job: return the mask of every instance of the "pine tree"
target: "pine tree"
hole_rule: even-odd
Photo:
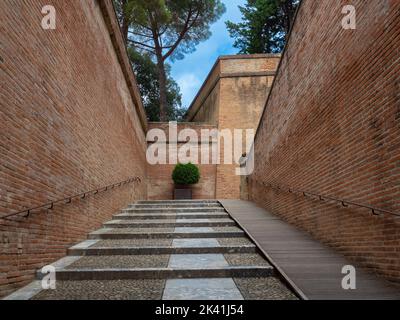
[[[243,16],[241,23],[226,22],[227,27],[231,37],[235,39],[234,47],[238,48],[240,52],[245,54],[266,53],[277,53],[283,50],[298,4],[300,0],[247,0],[246,6],[238,6]]]

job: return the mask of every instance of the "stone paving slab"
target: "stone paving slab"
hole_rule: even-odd
[[[201,232],[206,233],[215,231],[210,227],[176,227],[175,230],[175,232],[188,233],[197,233]]]
[[[218,267],[225,267],[229,266],[228,262],[225,259],[223,254],[185,254],[181,255],[171,255],[168,266],[169,268],[178,269],[192,268],[201,269],[211,268]]]
[[[70,249],[85,249],[95,245],[100,241],[98,240],[86,240],[71,247]]]
[[[202,222],[209,222],[214,221],[212,222],[221,221],[233,221],[230,219],[211,219],[213,220],[207,219],[178,219],[175,221],[180,222],[191,222],[195,223]]]
[[[243,296],[241,294],[232,278],[224,278],[220,279],[171,279],[167,280],[163,296],[163,300],[216,300],[214,301],[223,300],[243,300]]]
[[[3,300],[10,300],[10,301],[14,300],[18,301],[19,300],[29,300],[33,297],[35,296],[42,291],[42,281],[36,280],[7,296],[2,299]]]
[[[219,242],[215,239],[209,238],[211,239],[174,239],[172,245],[172,246],[177,248],[188,247],[198,248],[199,247],[220,247]]]
[[[34,300],[161,300],[166,281],[161,279],[153,280],[148,280],[112,280],[98,281],[94,280],[78,281],[57,281],[56,286],[57,284],[56,290],[43,290],[32,298]]]

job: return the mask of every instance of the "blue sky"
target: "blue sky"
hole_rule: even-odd
[[[227,9],[225,14],[220,19],[220,20],[211,26],[212,36],[206,41],[198,45],[196,51],[183,59],[175,62],[167,61],[171,64],[172,70],[171,69],[172,76],[177,82],[181,89],[183,107],[188,108],[216,60],[220,55],[235,54],[239,51],[233,47],[234,40],[230,38],[224,22],[228,20],[235,22],[241,21],[241,14],[237,5],[244,5],[247,0],[223,0]]]

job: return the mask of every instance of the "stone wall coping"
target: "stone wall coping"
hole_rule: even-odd
[[[217,128],[217,125],[209,124],[210,123],[194,122],[178,122],[177,124],[179,128],[180,125],[193,126],[208,127]],[[168,126],[169,124],[169,122],[148,122],[149,126],[153,126],[151,127],[158,126]]]
[[[229,60],[252,59],[281,58],[281,54],[241,54],[237,55],[225,55],[219,56],[210,71],[198,92],[193,100],[186,113],[184,117],[189,122],[194,118],[198,111],[201,107],[203,102],[196,106],[197,101],[211,80],[212,76],[216,71],[219,65],[221,60]],[[207,97],[213,90],[220,79],[225,78],[250,77],[265,76],[274,76],[275,72],[266,71],[264,72],[257,71],[249,72],[223,73],[219,68],[216,78],[212,84],[207,91],[205,96]]]
[[[281,58],[281,54],[279,53],[275,54],[271,53],[264,53],[262,54],[247,54],[227,55],[223,55],[218,58],[218,60],[226,60],[245,59],[255,59],[274,58]]]
[[[124,76],[133,101],[137,113],[143,130],[146,133],[148,123],[146,114],[136,80],[129,60],[126,46],[121,32],[112,0],[98,0],[99,5],[115,51]]]

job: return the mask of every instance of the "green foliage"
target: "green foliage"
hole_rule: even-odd
[[[156,64],[159,81],[159,117],[162,122],[168,120],[168,91],[168,85],[172,83],[167,80],[166,60],[184,59],[185,54],[193,52],[198,44],[211,36],[210,25],[217,20],[226,10],[221,0],[114,0],[115,5],[122,32],[127,43],[138,52],[142,54],[147,53]]]
[[[145,53],[141,54],[130,47],[128,49],[128,53],[136,78],[146,112],[149,121],[160,121],[159,108],[159,83],[157,66],[152,60],[150,55]],[[170,75],[170,69],[169,65],[166,65],[167,73],[167,113],[168,121],[172,121],[174,120],[181,121],[186,111],[182,106],[180,89],[178,85]]]
[[[182,35],[182,39],[177,47],[170,53],[168,48],[166,54],[171,54],[171,58],[173,60],[178,59],[183,59],[185,54],[191,53],[195,51],[195,47],[201,42],[206,40],[211,36],[210,25],[218,20],[226,10],[224,4],[219,0],[166,0],[165,2],[167,11],[171,13],[170,17],[164,24],[166,31],[163,36],[162,42],[166,48],[174,45],[179,38],[177,35]],[[181,33],[185,31],[184,35]]]
[[[171,56],[172,59],[182,59],[186,53],[190,53],[194,51],[196,45],[210,37],[210,25],[218,20],[220,16],[224,13],[226,9],[221,0],[152,0],[148,1],[126,0],[128,3],[132,2],[136,3],[133,11],[137,14],[129,13],[131,24],[131,29],[130,38],[140,50],[151,51],[156,54],[157,44],[161,47],[164,60]],[[154,30],[158,35],[154,38]]]
[[[189,185],[196,184],[198,183],[200,179],[200,175],[199,168],[195,165],[191,163],[187,163],[189,164],[177,164],[172,174],[172,178],[175,184],[180,185]]]
[[[261,53],[277,53],[283,50],[286,40],[287,35],[290,30],[291,26],[299,0],[247,0],[245,6],[238,6],[243,16],[241,23],[226,22],[227,27],[231,37],[235,39],[234,47],[240,49],[240,53],[248,54]]]

